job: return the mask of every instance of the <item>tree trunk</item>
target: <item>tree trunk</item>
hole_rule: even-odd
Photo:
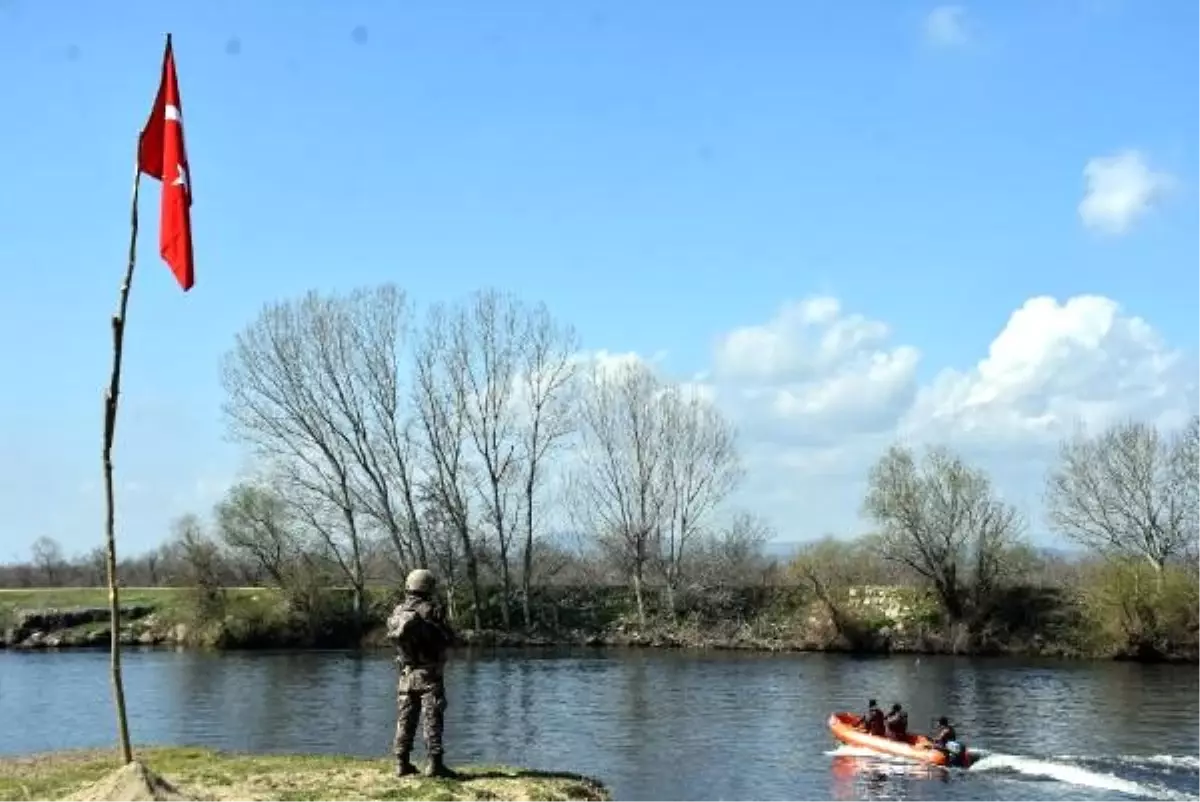
[[[665,591],[667,604],[666,604],[668,615],[671,620],[675,620],[676,612],[675,583],[676,583],[675,573],[672,569],[668,574]]]
[[[475,630],[482,630],[482,595],[479,580],[477,559],[466,526],[459,525],[460,538],[463,548],[468,580],[471,588],[472,602],[473,625]]]
[[[637,612],[639,624],[643,629],[646,625],[646,619],[644,606],[642,577],[643,571],[643,567],[640,561],[635,564],[633,579]]]
[[[503,628],[507,631],[511,629],[511,613],[510,608],[511,586],[511,581],[508,556],[506,548],[501,548],[501,571],[502,589],[501,610],[502,622]]]
[[[530,596],[533,556],[534,513],[533,508],[535,481],[532,469],[526,485],[525,526],[525,540],[523,558],[522,591],[522,609],[524,626],[527,632],[531,630],[533,626]]]
[[[348,528],[352,553],[352,568],[353,574],[351,581],[353,592],[353,616],[356,635],[361,635],[363,630],[365,607],[364,601],[365,591],[365,584],[360,545],[353,509],[345,505],[342,510]],[[343,492],[348,493],[345,482],[343,482]]]

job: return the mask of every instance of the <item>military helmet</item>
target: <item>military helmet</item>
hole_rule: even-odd
[[[436,580],[432,572],[425,569],[417,569],[410,572],[407,576],[405,583],[406,590],[411,592],[428,593],[433,590]]]

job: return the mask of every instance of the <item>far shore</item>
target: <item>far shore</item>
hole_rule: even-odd
[[[469,647],[526,649],[579,648],[686,649],[770,653],[844,653],[868,656],[941,654],[1099,660],[1128,659],[1149,662],[1198,663],[1195,652],[1132,654],[1090,652],[1065,638],[1043,637],[1040,633],[1006,639],[968,636],[921,624],[919,607],[909,622],[882,617],[853,640],[834,632],[810,611],[734,625],[723,621],[706,625],[683,618],[673,621],[655,620],[642,627],[626,616],[595,626],[540,627],[531,632],[499,628],[459,630],[461,645]],[[191,588],[125,588],[122,592],[121,644],[130,647],[198,648],[224,650],[389,649],[377,609],[358,635],[345,619],[319,633],[298,631],[281,611],[279,594],[267,587],[225,588],[223,611],[215,620],[197,620],[187,601]],[[111,635],[104,588],[40,588],[36,589],[0,589],[0,647],[15,650],[108,649]]]

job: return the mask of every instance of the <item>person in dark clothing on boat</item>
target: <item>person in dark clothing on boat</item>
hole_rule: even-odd
[[[938,720],[936,729],[932,737],[934,747],[943,752],[949,760],[948,765],[955,766],[969,766],[972,760],[964,745],[959,741],[955,729],[946,716],[941,716]]]
[[[889,714],[885,717],[886,736],[893,740],[904,741],[908,738],[908,716],[899,703],[894,703]]]
[[[937,723],[938,727],[935,731],[932,740],[935,745],[940,748],[945,749],[949,743],[958,741],[955,729],[949,722],[947,716],[941,716]]]
[[[859,729],[867,732],[868,734],[879,737],[885,737],[886,733],[885,717],[881,709],[880,710],[875,699],[869,699],[868,708],[866,713],[861,719],[858,726]]]

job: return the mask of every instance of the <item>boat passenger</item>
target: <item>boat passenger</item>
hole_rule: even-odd
[[[857,728],[873,736],[880,737],[884,737],[886,733],[885,717],[881,709],[880,710],[875,699],[870,699],[866,713],[861,719]]]
[[[957,737],[955,729],[949,722],[947,716],[942,716],[937,720],[938,728],[935,732],[932,739],[933,743],[940,748],[944,748],[951,742],[957,741]]]
[[[899,703],[894,703],[889,713],[885,719],[886,732],[888,737],[894,740],[902,741],[906,741],[908,736],[908,716]]]

